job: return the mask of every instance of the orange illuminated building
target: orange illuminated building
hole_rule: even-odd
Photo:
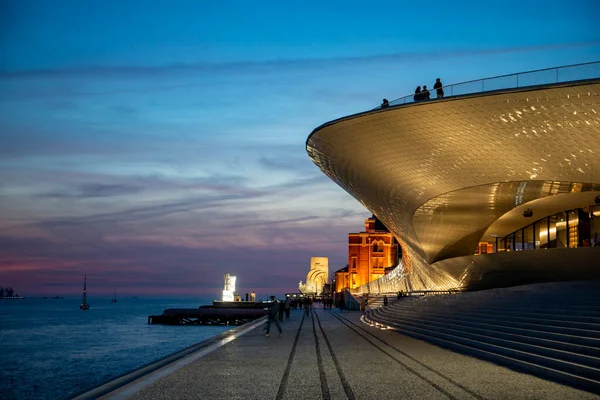
[[[479,242],[476,250],[474,254],[476,255],[485,254],[490,254],[494,252],[494,248],[492,243],[488,242]]]
[[[397,265],[400,257],[398,242],[385,226],[374,216],[365,220],[365,232],[353,233],[348,233],[348,263],[346,267],[335,272],[335,291],[338,292],[348,288],[355,288],[362,285],[379,278],[385,275],[386,269],[390,270]]]

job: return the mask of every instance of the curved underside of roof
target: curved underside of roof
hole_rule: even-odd
[[[312,160],[323,172],[375,214],[397,237],[403,248],[402,266],[380,280],[387,290],[442,289],[470,285],[466,271],[473,262],[463,257],[472,257],[478,241],[505,235],[532,222],[522,217],[522,209],[533,208],[536,219],[564,210],[588,206],[600,192],[600,81],[596,80],[443,99],[378,110],[337,120],[317,128],[307,139],[307,151]],[[444,268],[444,265],[454,264],[461,258],[465,267]]]

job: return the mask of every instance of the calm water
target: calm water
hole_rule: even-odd
[[[91,309],[84,312],[79,310],[80,298],[66,299],[55,299],[0,300],[0,399],[55,399],[70,398],[79,392],[93,388],[125,373],[223,332],[231,328],[224,326],[177,326],[147,325],[147,316],[161,314],[165,308],[195,308],[200,305],[211,304],[211,300],[192,299],[180,300],[152,300],[140,298],[124,298],[113,304],[109,299],[90,298]]]

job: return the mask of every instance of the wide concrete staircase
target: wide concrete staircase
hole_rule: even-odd
[[[401,333],[425,340],[452,350],[487,360],[517,370],[600,394],[600,281],[588,282],[571,282],[539,284],[456,294],[404,298],[399,301],[392,297],[387,307],[383,307],[380,297],[370,300],[369,304],[372,308],[366,312],[364,319],[369,323],[377,323],[394,329]]]

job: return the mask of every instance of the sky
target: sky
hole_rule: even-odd
[[[304,143],[313,129],[330,120],[374,108],[385,98],[392,100],[411,93],[417,85],[432,85],[439,76],[445,84],[600,60],[600,29],[596,28],[600,5],[597,1],[443,1],[411,2],[317,1],[259,2],[63,0],[4,0],[0,2],[0,286],[12,287],[23,296],[77,296],[81,291],[83,276],[87,273],[89,298],[117,292],[124,296],[220,297],[225,272],[237,276],[237,289],[242,295],[254,290],[259,297],[297,291],[298,282],[307,278],[311,256],[328,257],[330,273],[347,264],[347,233],[364,231],[364,220],[372,214],[329,179],[308,159]]]

